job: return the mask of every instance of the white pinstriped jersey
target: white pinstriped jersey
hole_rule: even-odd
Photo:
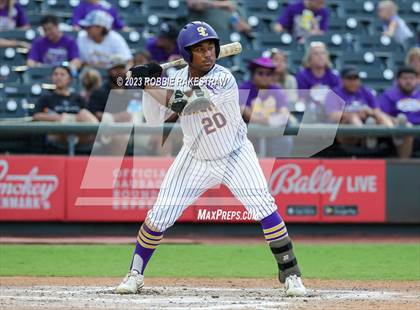
[[[181,115],[180,120],[181,125],[184,136],[184,145],[189,149],[192,156],[198,159],[209,160],[221,158],[226,156],[243,145],[247,140],[247,128],[244,122],[240,111],[238,87],[232,74],[225,68],[216,64],[203,78],[214,82],[207,86],[210,96],[210,101],[214,104],[215,108],[190,115]],[[175,73],[173,77],[177,81],[182,81],[180,89],[184,91],[188,80],[188,66]]]

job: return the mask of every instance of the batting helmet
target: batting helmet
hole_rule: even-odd
[[[188,48],[200,42],[207,40],[214,40],[216,49],[216,59],[219,55],[220,51],[220,40],[217,34],[213,28],[208,24],[204,22],[199,21],[195,21],[189,23],[182,28],[178,36],[177,40],[178,48],[184,60],[189,64],[192,60],[192,53]]]

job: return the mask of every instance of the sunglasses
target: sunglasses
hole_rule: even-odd
[[[272,76],[273,74],[273,72],[269,71],[255,71],[255,74],[259,76]]]

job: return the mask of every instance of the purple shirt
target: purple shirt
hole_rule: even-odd
[[[63,34],[59,41],[55,43],[49,41],[46,37],[42,37],[35,40],[32,44],[32,46],[28,56],[28,58],[37,62],[50,65],[58,65],[65,61],[70,61],[76,58],[79,58],[79,52],[78,47],[75,40],[71,37]]]
[[[146,48],[150,54],[153,61],[160,63],[163,62],[168,61],[169,57],[172,55],[179,55],[179,51],[177,46],[169,53],[168,53],[161,48],[157,46],[157,38],[151,38],[147,40],[146,44]]]
[[[322,8],[316,11],[312,11],[306,8],[302,0],[298,2],[293,4],[289,4],[282,14],[278,19],[278,23],[279,23],[286,29],[291,33],[298,37],[306,36],[311,29],[312,29],[311,24],[313,22],[313,18],[317,20],[320,29],[325,32],[328,30],[328,22],[329,14],[327,8]]]
[[[299,89],[311,89],[311,88],[323,85],[323,86],[327,86],[331,89],[340,86],[340,79],[337,75],[333,73],[331,69],[327,68],[324,75],[319,78],[315,76],[310,69],[306,68],[298,73],[296,77]]]
[[[410,123],[417,125],[420,125],[420,89],[418,88],[410,94],[406,94],[401,91],[397,84],[393,86],[393,87],[387,90],[379,97],[379,101],[381,109],[386,113],[394,117],[401,113],[405,115]]]
[[[72,25],[74,26],[79,25],[79,21],[85,18],[88,13],[95,10],[101,10],[106,12],[110,14],[114,19],[113,24],[113,28],[118,30],[124,28],[124,23],[119,15],[117,9],[113,5],[106,1],[100,1],[96,4],[85,1],[83,1],[74,9],[72,19]]]
[[[3,7],[5,8],[0,9],[0,30],[8,30],[18,28],[24,26],[29,25],[28,19],[24,10],[20,4],[19,3],[15,3],[13,8],[12,11],[12,17],[10,21],[8,17],[9,13],[8,6]]]
[[[280,87],[274,84],[269,87],[269,89],[261,89],[260,91],[252,81],[244,81],[239,87],[239,99],[240,105],[246,106],[252,108],[252,113],[256,113],[261,115],[267,117],[271,114],[276,112],[282,107],[288,107],[287,99],[284,93]]]
[[[328,115],[334,112],[338,112],[343,110],[343,112],[358,112],[364,108],[364,107],[368,107],[374,109],[378,107],[378,105],[372,91],[369,89],[361,86],[357,92],[351,93],[345,90],[343,86],[340,86],[333,89],[333,91],[336,95],[330,93],[327,95],[325,105],[325,110]],[[344,102],[344,108],[342,101],[337,99],[337,94]]]

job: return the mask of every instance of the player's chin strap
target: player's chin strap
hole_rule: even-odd
[[[270,242],[269,243],[270,248],[278,264],[279,270],[279,282],[284,283],[286,278],[291,275],[296,275],[300,277],[301,273],[295,256],[293,250],[293,246],[290,238],[288,236],[282,239]]]

